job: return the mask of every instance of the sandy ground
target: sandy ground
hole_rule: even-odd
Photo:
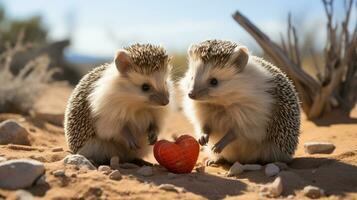
[[[263,199],[259,194],[260,185],[271,182],[275,179],[264,176],[264,171],[247,172],[237,177],[227,177],[223,174],[227,171],[227,166],[219,167],[206,167],[206,173],[195,173],[180,175],[172,180],[167,177],[168,172],[158,167],[154,167],[154,177],[143,177],[137,174],[135,169],[122,169],[123,179],[119,181],[110,180],[107,175],[97,171],[90,171],[63,165],[61,160],[68,154],[62,127],[45,122],[41,119],[13,114],[0,114],[0,121],[7,119],[14,119],[27,128],[30,133],[31,146],[7,145],[0,145],[0,155],[9,159],[22,158],[31,158],[45,163],[47,184],[34,186],[27,188],[36,198],[51,199]],[[342,117],[337,113],[315,123],[302,119],[302,132],[299,146],[294,159],[288,169],[279,173],[283,179],[284,190],[280,198],[304,199],[302,189],[307,185],[317,186],[325,190],[328,199],[357,199],[357,107],[349,118]],[[66,101],[71,90],[67,87],[57,86],[44,93],[38,102],[37,108],[57,113],[63,111]],[[192,134],[192,127],[180,112],[170,114],[165,133],[178,135],[185,134]],[[336,149],[332,154],[326,155],[321,154],[309,155],[304,152],[303,144],[308,141],[328,141],[336,144]],[[170,192],[157,188],[161,183],[169,183],[184,189],[184,192]],[[0,197],[11,199],[14,198],[14,191],[0,190]],[[66,177],[55,177],[51,173],[58,169],[65,169]],[[56,147],[63,147],[64,151],[56,152],[51,150]],[[201,153],[199,162],[205,157]],[[155,162],[151,156],[148,160]]]

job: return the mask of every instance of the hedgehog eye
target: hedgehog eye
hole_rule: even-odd
[[[146,92],[150,90],[150,85],[149,85],[145,83],[144,83],[141,88],[142,88],[142,91]]]
[[[215,78],[211,78],[210,81],[210,85],[214,87],[218,85],[218,80]]]

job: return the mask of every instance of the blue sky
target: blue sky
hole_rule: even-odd
[[[245,44],[252,49],[259,50],[257,45],[251,37],[230,17],[238,9],[273,38],[279,38],[279,32],[286,32],[286,22],[287,14],[290,10],[293,15],[293,21],[309,30],[313,29],[317,33],[318,43],[324,40],[325,17],[321,1],[317,0],[272,0],[268,1],[258,0],[232,0],[210,1],[188,0],[172,1],[158,0],[146,1],[142,0],[134,1],[127,0],[121,1],[108,0],[96,1],[74,0],[33,0],[29,1],[23,0],[0,0],[0,4],[5,6],[8,16],[15,18],[25,18],[32,15],[42,15],[49,30],[50,39],[55,40],[62,39],[70,36],[73,41],[69,51],[81,54],[100,56],[110,56],[121,46],[137,42],[149,42],[163,45],[171,51],[185,51],[191,43],[213,38],[227,39],[236,41]],[[338,17],[342,18],[343,8],[341,3],[336,8]],[[352,19],[356,18],[355,13]]]

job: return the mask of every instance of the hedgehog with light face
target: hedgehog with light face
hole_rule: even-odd
[[[83,155],[99,164],[106,163],[114,156],[118,156],[121,162],[136,162],[139,164],[144,164],[142,158],[150,152],[150,148],[149,144],[154,144],[163,124],[163,120],[168,109],[169,98],[172,85],[168,75],[170,69],[168,56],[162,47],[149,44],[136,44],[118,51],[114,59],[113,63],[104,65],[94,69],[84,76],[74,90],[70,98],[66,109],[64,126],[66,139],[71,152]]]
[[[230,41],[214,40],[209,40],[201,43],[192,45],[188,50],[189,68],[181,82],[181,87],[185,95],[183,102],[184,111],[193,124],[200,144],[204,145],[209,154],[208,165],[225,161],[232,163],[236,161],[243,163],[265,163],[277,161],[289,162],[297,148],[300,125],[300,116],[299,101],[293,85],[286,75],[276,67],[260,58],[251,55],[247,48]]]

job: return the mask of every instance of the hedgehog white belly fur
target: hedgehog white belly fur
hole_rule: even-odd
[[[151,66],[150,71],[141,67],[139,73],[135,72],[124,77],[117,67],[115,63],[111,63],[96,68],[91,71],[85,76],[81,80],[74,90],[69,100],[66,110],[64,128],[67,141],[69,147],[72,152],[81,154],[99,164],[108,162],[112,156],[119,156],[121,162],[128,162],[133,160],[142,158],[149,153],[151,148],[148,142],[148,128],[153,121],[158,129],[162,127],[164,117],[168,109],[167,106],[155,106],[149,105],[145,95],[136,90],[136,86],[128,82],[128,76],[138,82],[141,79],[150,80],[149,76],[153,76],[151,81],[165,81],[162,74],[167,74],[166,66],[161,66],[161,69],[155,69]],[[165,60],[167,56],[161,48],[149,45],[133,45],[130,49],[133,57],[137,54],[150,56],[154,59],[158,57]],[[124,125],[128,126],[139,147],[141,147],[134,150],[129,147],[127,142],[123,136],[122,130]],[[167,79],[167,86],[161,88],[160,84],[165,84],[157,82],[154,90],[170,90],[172,83]],[[147,66],[149,61],[143,62],[143,58],[136,58]],[[162,65],[168,65],[164,61]],[[137,62],[136,67],[141,63]]]
[[[232,163],[236,161],[243,163],[254,163],[259,162],[264,163],[278,161],[282,161],[286,162],[290,161],[297,147],[298,141],[300,122],[300,112],[298,100],[295,90],[290,80],[278,68],[258,57],[250,56],[245,68],[234,77],[240,81],[235,84],[237,94],[232,94],[224,99],[220,99],[211,101],[194,101],[185,94],[183,104],[184,111],[194,126],[197,137],[202,136],[202,127],[206,124],[211,125],[211,131],[208,144],[205,148],[210,157],[214,159],[223,158]],[[225,134],[229,128],[235,128],[237,139],[228,144],[219,154],[213,153],[211,149]],[[185,77],[181,82],[181,86],[187,95],[187,89],[193,72],[189,70]],[[214,40],[200,44],[207,45],[217,45],[222,45],[221,41]],[[237,49],[237,45],[228,44]],[[199,62],[206,63],[201,58]],[[192,63],[197,61],[191,61],[190,65],[196,65]],[[198,49],[200,45],[192,47]],[[190,70],[198,70],[195,67]]]

